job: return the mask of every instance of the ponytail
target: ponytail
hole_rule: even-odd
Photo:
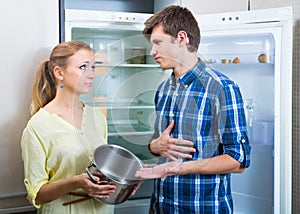
[[[40,64],[37,70],[34,81],[32,91],[31,113],[31,115],[35,114],[39,109],[43,107],[51,101],[55,97],[56,93],[56,83],[54,75],[52,71],[49,67],[49,60],[45,60],[40,63]]]

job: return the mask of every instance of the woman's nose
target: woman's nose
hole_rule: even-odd
[[[94,79],[95,77],[95,75],[93,71],[89,76],[90,79]]]
[[[88,78],[93,79],[94,79],[95,75],[94,71],[95,73],[94,69],[93,67],[93,69],[89,69]]]

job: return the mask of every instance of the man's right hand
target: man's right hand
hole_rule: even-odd
[[[176,160],[179,158],[192,158],[191,152],[196,152],[196,148],[193,148],[194,144],[192,141],[181,139],[176,139],[171,137],[170,134],[174,126],[174,121],[172,121],[169,125],[164,131],[161,135],[161,136],[156,139],[152,140],[150,143],[149,148],[152,153],[161,155],[162,156],[169,158],[171,160]]]

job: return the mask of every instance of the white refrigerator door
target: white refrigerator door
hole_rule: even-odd
[[[232,185],[234,201],[235,213],[291,213],[291,186],[292,182],[291,177],[292,172],[291,168],[292,164],[291,159],[292,155],[291,150],[292,141],[291,132],[292,119],[291,115],[292,103],[292,7],[279,8],[253,11],[204,15],[196,16],[200,26],[202,39],[199,50],[199,56],[204,58],[212,67],[217,69],[231,77],[237,81],[245,98],[254,97],[254,108],[258,108],[256,117],[270,120],[275,125],[271,125],[271,131],[274,132],[274,140],[272,149],[267,149],[264,153],[264,145],[252,145],[251,159],[251,167],[242,174],[232,174]],[[256,62],[244,57],[251,54],[256,46],[253,42],[254,40],[265,43],[265,49],[269,52],[268,45],[271,46],[270,58],[268,62],[263,65],[257,61],[258,51],[255,56]],[[221,63],[222,57],[216,50],[214,59],[213,55],[214,48],[221,50],[232,59],[235,50],[240,58],[245,58],[239,65],[231,63],[228,65]],[[266,188],[262,185],[269,183],[263,173],[267,173],[270,179],[271,188]],[[272,37],[273,42],[263,42],[263,35]],[[234,38],[230,41],[234,46],[231,46],[225,43],[227,38]],[[258,195],[253,194],[253,189],[257,189]],[[216,47],[221,43],[226,47]],[[264,171],[263,166],[271,166]],[[244,39],[239,38],[249,38],[249,43]],[[242,49],[235,49],[235,45]],[[254,138],[262,137],[253,135]],[[255,106],[255,102],[258,102],[258,106]],[[260,171],[254,169],[260,167]],[[259,106],[259,102],[264,105]],[[266,79],[266,83],[262,82]],[[243,51],[243,46],[246,47]]]

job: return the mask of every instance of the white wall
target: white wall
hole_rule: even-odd
[[[29,110],[31,91],[31,87],[35,70],[41,60],[48,58],[49,50],[59,41],[59,12],[58,1],[52,0],[27,0],[25,1],[13,0],[1,1],[0,12],[0,24],[1,28],[0,39],[0,50],[1,64],[0,69],[1,73],[0,96],[0,170],[0,214],[7,204],[2,202],[7,196],[11,196],[25,191],[23,183],[23,167],[21,158],[20,141],[22,131],[26,124],[29,117]]]

